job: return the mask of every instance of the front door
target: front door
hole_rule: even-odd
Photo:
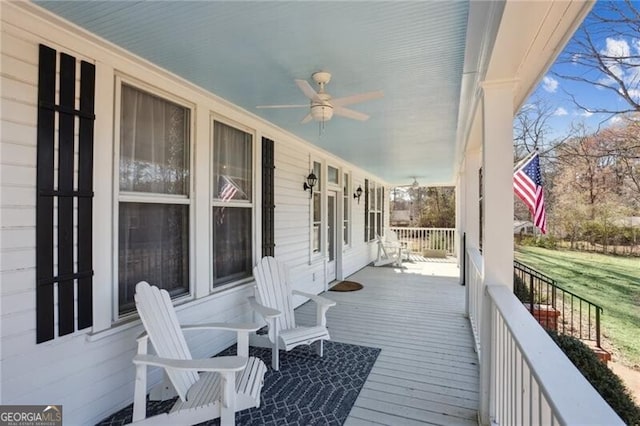
[[[328,192],[327,209],[327,236],[326,234],[328,260],[327,265],[327,283],[333,282],[336,278],[336,252],[337,240],[336,236],[337,228],[337,192]]]

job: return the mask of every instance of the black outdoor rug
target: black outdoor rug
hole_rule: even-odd
[[[236,422],[237,426],[250,425],[293,425],[305,426],[314,425],[343,425],[380,352],[380,348],[374,348],[328,341],[324,348],[324,357],[318,357],[314,347],[300,346],[289,352],[280,351],[280,371],[271,370],[271,349],[250,347],[250,355],[260,357],[269,368],[266,374],[262,391],[260,407],[246,410],[236,413]],[[99,425],[123,425],[131,422],[133,406],[131,405],[100,422]],[[165,401],[147,401],[147,417],[169,411],[176,399]],[[219,419],[203,422],[199,425],[214,426],[219,425]],[[218,354],[220,355],[234,355],[235,345]]]

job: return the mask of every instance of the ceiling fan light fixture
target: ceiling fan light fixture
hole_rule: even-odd
[[[333,114],[333,107],[329,105],[312,105],[310,113],[312,117],[315,121],[324,122],[328,121],[332,118]]]

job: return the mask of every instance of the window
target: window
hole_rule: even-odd
[[[317,183],[313,190],[313,216],[312,223],[313,227],[312,234],[312,253],[316,254],[321,252],[321,222],[322,214],[321,216],[322,184],[322,173],[321,163],[317,162],[313,162],[313,172],[317,178]]]
[[[327,175],[328,183],[338,185],[339,183],[339,171],[338,169],[334,167],[328,166],[328,171]]]
[[[135,286],[141,279],[168,291],[174,297],[189,294],[189,241],[190,169],[189,164],[190,110],[183,106],[127,85],[122,85],[121,96],[119,160],[118,227],[118,314],[122,315],[135,310],[134,301]]]
[[[369,216],[368,220],[369,224],[369,241],[375,240],[377,231],[376,212],[376,186],[374,182],[370,182],[368,190],[369,190],[369,198],[368,196],[369,204]]]
[[[379,235],[383,235],[384,217],[384,188],[380,185],[365,179],[365,188],[364,192],[365,198],[365,241],[372,241]]]
[[[253,138],[251,134],[214,120],[213,151],[213,194],[212,198],[213,238],[213,285],[217,286],[236,280],[251,276],[252,260],[252,233],[253,201],[252,196]]]
[[[347,247],[350,242],[350,211],[351,193],[350,178],[348,173],[344,173],[343,178],[343,247]]]

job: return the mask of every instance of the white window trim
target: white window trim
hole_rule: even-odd
[[[258,225],[256,208],[259,196],[257,182],[257,172],[256,168],[258,151],[257,145],[258,135],[256,130],[224,116],[215,113],[211,113],[209,119],[209,135],[208,139],[209,147],[209,177],[208,181],[209,185],[208,198],[208,223],[209,235],[208,242],[210,250],[208,258],[209,272],[209,294],[218,293],[237,286],[253,281],[253,276],[246,277],[219,285],[214,285],[214,267],[213,258],[214,252],[213,247],[214,243],[213,232],[213,207],[242,207],[251,209],[251,224],[252,228],[251,243],[251,264],[255,265],[261,243],[257,241],[258,231],[256,227]],[[248,201],[242,200],[238,200],[226,202],[222,202],[214,200],[214,189],[217,184],[214,180],[214,174],[213,169],[215,148],[214,150],[214,129],[215,121],[242,131],[252,136],[252,162],[251,166],[252,180],[252,200]]]
[[[113,277],[111,317],[112,326],[116,326],[137,316],[135,311],[120,315],[118,295],[119,287],[118,235],[119,225],[119,202],[134,202],[166,204],[183,204],[189,206],[189,273],[188,294],[173,299],[174,306],[194,299],[195,246],[194,229],[195,212],[194,205],[194,153],[196,105],[176,95],[121,73],[115,72],[114,105],[113,163],[112,168],[113,172],[112,235],[112,265]],[[124,84],[187,108],[189,112],[189,138],[188,142],[189,158],[189,178],[188,195],[152,194],[120,191],[119,173],[120,159],[120,141],[122,88]]]

